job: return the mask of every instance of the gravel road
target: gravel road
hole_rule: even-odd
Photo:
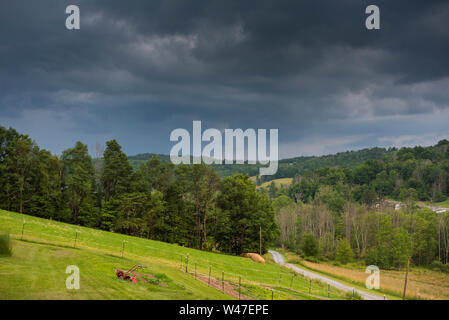
[[[272,256],[275,262],[305,276],[313,279],[317,279],[323,282],[343,291],[350,292],[354,291],[361,295],[364,300],[382,300],[387,299],[382,296],[377,295],[346,285],[339,282],[316,273],[311,272],[307,270],[294,265],[293,264],[285,263],[284,259],[281,254],[277,252],[272,250],[267,250]]]

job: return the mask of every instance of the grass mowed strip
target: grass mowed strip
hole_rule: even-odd
[[[228,297],[184,274],[175,268],[151,263],[150,259],[143,262],[146,267],[145,271],[155,275],[162,281],[155,283],[133,283],[116,278],[114,268],[128,268],[138,262],[133,260],[121,258],[80,249],[69,248],[62,246],[38,243],[31,241],[13,241],[13,255],[9,257],[0,257],[0,273],[2,280],[0,284],[0,299],[140,299],[227,299]],[[80,270],[80,290],[67,290],[66,285],[66,268],[70,265],[76,265]]]
[[[260,264],[246,258],[202,251],[151,240],[77,226],[0,210],[0,232],[10,233],[13,243],[13,257],[0,257],[0,274],[4,280],[0,283],[0,298],[15,299],[157,299],[225,299],[231,297],[194,278],[194,272],[200,275],[221,279],[224,275],[225,280],[236,284],[241,277],[243,286],[261,286],[289,288],[303,293],[307,292],[308,280],[296,277],[291,281],[292,272],[273,263]],[[151,274],[164,274],[169,280],[168,286],[159,286],[149,283],[144,285],[131,283],[116,279],[114,268],[128,269],[135,264],[144,264]],[[81,289],[70,291],[65,288],[65,268],[69,265],[77,265],[81,271]],[[316,292],[318,297],[327,298],[325,284],[314,283],[312,291]],[[334,291],[333,299],[344,298],[344,292]],[[306,298],[299,294],[292,298]],[[267,296],[266,291],[260,296]]]

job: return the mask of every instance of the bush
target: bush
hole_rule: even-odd
[[[296,264],[301,264],[301,260],[297,258],[290,258],[286,261],[289,263]]]
[[[303,238],[301,244],[301,250],[305,256],[310,257],[316,257],[318,254],[318,243],[314,236],[310,233],[306,233]]]
[[[449,266],[444,264],[440,261],[438,260],[436,260],[432,262],[429,267],[430,267],[430,269],[442,272],[449,273]]]
[[[12,255],[12,251],[10,238],[9,234],[0,234],[0,255],[5,256],[10,256]]]
[[[336,252],[336,260],[341,263],[343,264],[347,264],[348,262],[352,261],[353,257],[353,252],[346,238],[344,238],[339,241]]]
[[[355,292],[348,292],[345,294],[345,298],[348,300],[364,300],[361,295],[357,292],[353,291]]]
[[[304,257],[304,260],[314,263],[319,263],[320,261],[317,257],[311,256],[308,256]]]

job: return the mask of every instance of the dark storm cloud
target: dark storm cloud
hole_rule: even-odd
[[[0,13],[0,124],[14,127],[33,136],[43,146],[59,152],[80,139],[90,145],[116,137],[127,152],[169,152],[169,132],[178,127],[190,128],[192,120],[201,119],[204,127],[229,128],[280,128],[281,156],[332,152],[377,145],[432,143],[436,138],[449,134],[445,122],[449,114],[449,35],[447,28],[449,5],[448,1],[375,1],[381,11],[381,31],[368,31],[364,28],[366,1],[113,1],[77,1],[81,11],[81,31],[65,30],[65,8],[71,1],[16,1],[2,1]]]

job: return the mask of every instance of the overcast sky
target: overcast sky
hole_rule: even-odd
[[[449,136],[449,1],[379,1],[346,0],[270,1],[262,0],[128,1],[2,0],[0,4],[0,125],[14,128],[29,135],[42,147],[58,154],[80,140],[90,146],[116,138],[128,155],[151,152],[168,154],[173,144],[168,138],[174,128],[192,129],[192,120],[203,120],[203,128],[279,128],[280,157],[325,154],[376,146],[429,145]],[[365,8],[370,4],[379,5],[381,12],[381,31],[368,31],[365,27]],[[79,5],[81,12],[81,30],[70,31],[65,28],[65,7],[71,4]]]

